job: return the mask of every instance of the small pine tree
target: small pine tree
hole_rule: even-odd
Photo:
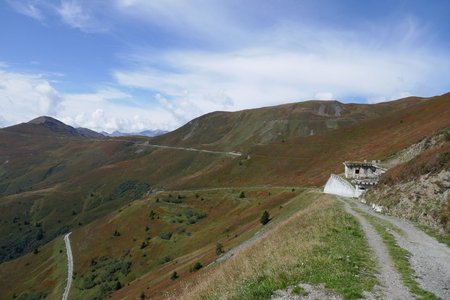
[[[270,220],[270,216],[268,212],[266,211],[265,210],[260,219],[260,221],[262,225],[266,225]]]
[[[116,229],[113,234],[113,236],[115,236],[116,237],[121,235],[120,232],[119,233],[117,229]]]
[[[239,198],[246,198],[245,193],[242,191],[239,196]]]
[[[143,249],[147,247],[148,245],[149,244],[145,242],[145,241],[143,241],[140,247],[140,249]]]
[[[38,254],[39,252],[38,248],[36,248],[33,250],[33,254]]]
[[[176,271],[174,271],[171,276],[171,278],[170,276],[171,280],[175,280],[179,277]]]
[[[122,285],[120,281],[117,281],[115,286],[115,290],[118,290],[122,288]]]
[[[147,299],[146,298],[146,296],[144,292],[143,291],[140,295],[140,299],[143,300]]]
[[[200,262],[197,262],[192,266],[191,271],[191,272],[195,272],[201,269],[203,266]]]
[[[224,253],[225,252],[223,248],[223,245],[221,243],[217,243],[216,246],[216,255],[218,256]]]

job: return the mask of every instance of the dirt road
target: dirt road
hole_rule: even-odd
[[[387,248],[384,244],[380,236],[369,222],[360,214],[354,210],[353,210],[348,201],[343,198],[339,199],[344,202],[346,211],[357,219],[361,226],[367,238],[370,247],[375,255],[375,256],[380,272],[377,277],[382,286],[381,289],[387,300],[388,299],[411,299],[412,297],[407,287],[405,287],[398,272],[396,270]]]
[[[390,231],[394,236],[398,245],[410,253],[409,261],[415,273],[415,279],[422,289],[430,292],[443,299],[450,299],[450,248],[416,228],[413,224],[395,217],[381,214],[374,212],[370,207],[355,200],[345,200],[354,202],[360,210],[375,217],[389,222],[393,225],[400,229],[403,234],[399,234],[394,231]]]
[[[64,238],[66,249],[68,261],[68,265],[67,282],[62,298],[62,300],[67,300],[71,286],[73,278],[73,259],[72,250],[71,248],[69,236],[70,236],[71,232],[64,236]]]

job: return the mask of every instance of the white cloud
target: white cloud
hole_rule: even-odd
[[[389,99],[398,96],[403,96],[402,91],[420,94],[420,83],[429,80],[430,76],[443,61],[425,54],[412,52],[404,53],[400,56],[387,51],[368,49],[350,41],[335,42],[331,39],[311,40],[311,49],[303,49],[290,45],[283,47],[266,47],[243,49],[239,51],[224,52],[174,51],[156,55],[134,54],[133,59],[140,62],[141,66],[124,70],[115,70],[114,76],[119,84],[124,86],[154,91],[160,94],[158,102],[178,117],[186,116],[190,118],[214,110],[235,110],[309,99],[338,100],[350,95],[358,95],[368,98],[383,96]],[[164,65],[164,68],[155,69],[156,64]]]
[[[314,97],[315,100],[335,100],[333,93],[327,92],[319,92],[315,94]]]
[[[56,116],[62,105],[62,96],[51,85],[48,80],[41,75],[9,72],[0,69],[0,110],[3,112],[6,123],[11,124],[30,119],[38,115],[45,115]]]
[[[70,125],[78,127],[85,127],[99,131],[106,131],[111,132],[117,130],[127,132],[148,129],[172,129],[180,124],[167,110],[156,107],[148,107],[139,106],[129,94],[113,87],[103,87],[92,93],[60,93],[52,84],[52,80],[43,75],[14,72],[0,68],[0,110],[2,114],[0,118],[0,126],[7,126],[28,121],[38,116],[47,115],[57,118]]]
[[[81,3],[77,0],[62,0],[59,6],[55,8],[62,21],[68,25],[79,30],[87,32],[98,32],[105,31],[106,27],[98,21],[88,9],[89,8],[85,3]]]
[[[222,1],[211,0],[207,1],[199,0],[172,0],[158,1],[136,0],[115,0],[115,13],[122,18],[124,17],[133,21],[156,26],[160,29],[178,33],[183,32],[183,38],[191,36],[197,39],[206,39],[218,41],[230,38],[237,39],[242,38],[242,29],[238,27],[235,17],[231,12],[229,3]]]
[[[8,4],[19,13],[37,20],[42,22],[45,18],[45,17],[41,10],[38,6],[40,2],[33,0],[21,1],[7,0]]]
[[[391,97],[381,96],[371,97],[367,99],[367,103],[372,104],[374,104],[382,102],[391,101],[400,99],[413,96],[411,93],[407,92],[402,92],[389,96]]]

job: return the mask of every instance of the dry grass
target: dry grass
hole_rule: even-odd
[[[323,283],[330,288],[334,288],[347,298],[356,298],[361,295],[363,290],[371,290],[375,279],[370,274],[373,269],[373,263],[368,256],[368,248],[358,226],[354,220],[345,214],[335,201],[327,195],[315,194],[316,200],[309,206],[278,225],[274,230],[224,263],[203,273],[192,283],[186,283],[180,295],[172,296],[177,299],[260,299],[269,298],[272,291],[300,282]],[[340,239],[338,235],[351,235],[355,245],[366,247],[358,250],[359,254],[354,252],[351,245],[344,245],[346,239]],[[336,253],[331,253],[329,247],[335,243],[340,243],[336,248]],[[330,269],[334,269],[334,274],[326,274]],[[348,254],[345,258],[341,253]],[[353,270],[346,269],[349,265]]]

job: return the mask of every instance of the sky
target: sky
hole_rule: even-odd
[[[349,0],[68,0],[0,0],[0,127],[28,121],[40,115],[52,116],[70,125],[101,131],[135,132],[150,129],[172,130],[201,115],[213,111],[231,111],[315,99],[359,103],[376,103],[414,95],[426,97],[450,92],[450,0],[383,0],[371,1]]]

